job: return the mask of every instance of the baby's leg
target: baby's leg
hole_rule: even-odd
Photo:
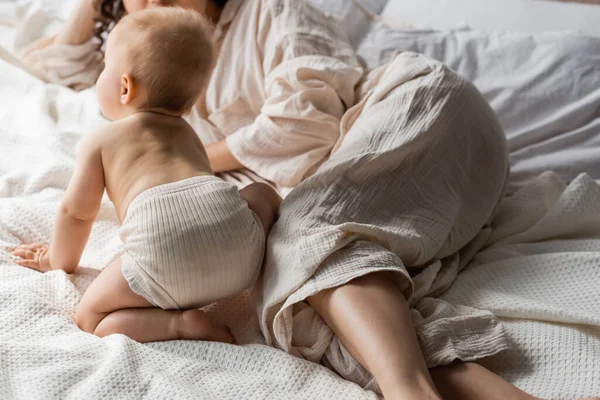
[[[247,202],[249,207],[259,218],[264,228],[266,234],[267,234],[275,222],[279,211],[279,207],[282,200],[275,190],[265,183],[254,183],[244,188],[239,191],[241,197]]]
[[[227,331],[212,324],[203,311],[194,309],[185,311],[156,309],[148,300],[132,291],[129,286],[121,271],[121,260],[117,259],[107,266],[93,282],[85,293],[78,307],[75,318],[77,325],[83,330],[101,337],[116,333],[124,334],[137,341],[144,342],[161,341],[179,339],[218,341],[231,343],[232,337]]]

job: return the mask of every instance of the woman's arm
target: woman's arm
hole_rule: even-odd
[[[33,43],[26,51],[23,57],[26,63],[29,64],[28,57],[31,53],[55,44],[78,45],[86,42],[93,36],[94,20],[95,12],[93,6],[93,0],[80,0],[59,32],[49,37],[42,38]]]
[[[73,45],[82,44],[88,41],[93,35],[95,11],[93,5],[93,0],[80,0],[66,21],[63,27],[56,36],[53,44],[62,44]]]
[[[103,68],[102,55],[98,50],[98,44],[91,39],[94,34],[95,15],[94,0],[80,0],[60,31],[54,36],[41,39],[30,46],[23,56],[23,60],[30,72],[44,81],[70,87],[75,90],[81,90],[91,86],[95,83]]]
[[[233,155],[226,144],[225,139],[205,146],[211,168],[214,173],[230,171],[240,169],[244,167]]]
[[[253,104],[254,109],[260,108],[260,112],[252,122],[232,132],[228,132],[225,140],[207,146],[207,153],[214,172],[221,172],[246,167],[262,177],[280,186],[293,187],[313,173],[327,158],[340,136],[340,121],[347,108],[354,104],[354,86],[362,76],[363,71],[354,51],[346,40],[341,27],[304,2],[288,0],[281,2],[285,12],[276,12],[267,6],[259,18],[264,31],[256,33],[257,50],[240,49],[245,52],[257,51],[256,55],[263,67],[263,79],[255,83],[264,87],[261,94],[264,98],[263,104]],[[234,35],[246,34],[237,29],[228,33]],[[257,79],[253,74],[238,79]],[[236,118],[225,114],[223,118]],[[263,100],[255,96],[256,101]]]

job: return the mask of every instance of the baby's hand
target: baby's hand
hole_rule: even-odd
[[[12,254],[22,259],[14,260],[16,264],[42,272],[46,272],[51,270],[49,254],[49,247],[42,244],[22,244],[13,249]]]

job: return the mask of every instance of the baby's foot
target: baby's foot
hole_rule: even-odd
[[[216,341],[220,342],[229,343],[233,343],[233,337],[227,329],[213,324],[204,311],[194,309],[190,309],[182,312],[179,316],[179,321],[178,331],[181,339],[194,340]]]

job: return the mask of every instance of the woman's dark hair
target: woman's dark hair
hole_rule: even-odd
[[[94,8],[96,11],[94,35],[99,41],[98,49],[102,49],[104,41],[103,35],[109,32],[114,26],[125,14],[125,10],[123,0],[94,0]],[[228,0],[211,0],[215,5],[222,9],[226,4]]]
[[[213,3],[220,8],[223,9],[228,0],[213,0]]]
[[[94,8],[96,12],[94,32],[94,36],[99,40],[98,49],[101,50],[104,42],[104,33],[108,33],[114,26],[125,14],[125,8],[122,0],[94,0]]]

